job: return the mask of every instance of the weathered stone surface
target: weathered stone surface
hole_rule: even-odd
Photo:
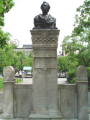
[[[34,113],[30,115],[30,120],[61,120],[60,117],[60,113],[53,113],[55,112],[49,113],[48,110],[45,114],[45,112],[40,113],[42,112],[38,113]]]
[[[32,40],[32,46],[34,50],[34,48],[39,49],[49,49],[47,48],[51,49],[54,48],[52,49],[56,49],[58,45],[58,40],[59,30],[53,30],[49,29],[41,30],[43,29],[38,30],[34,29],[36,30],[31,30]]]
[[[4,112],[3,111],[3,91],[0,91],[0,113]]]
[[[79,81],[84,82],[88,82],[87,73],[87,71],[85,67],[83,66],[79,66],[77,69],[77,82],[81,82]]]
[[[34,59],[35,63],[35,69],[38,68],[42,69],[40,68],[45,69],[45,68],[50,69],[50,68],[53,69],[58,69],[56,68],[57,64],[55,61],[56,61],[56,58],[51,59],[53,58],[36,58]]]
[[[55,95],[57,96],[57,86],[54,85],[57,84],[57,81],[55,81],[55,77],[57,76],[54,76],[55,72],[55,70],[51,69],[52,70],[48,69],[50,70],[44,70],[40,69],[42,70],[35,70],[35,75],[33,79],[36,78],[37,78],[37,79],[33,81],[33,85],[34,89],[33,90],[34,94],[33,97],[33,101],[34,103],[33,108],[38,111],[38,109],[42,111],[43,109],[43,111],[47,111],[51,110],[53,111],[57,109],[57,97],[55,97]],[[51,78],[52,75],[52,80]]]
[[[77,96],[76,98],[77,94],[76,85],[74,84],[75,85],[71,84],[59,84],[58,87],[59,102],[58,103],[60,113],[61,111],[62,120],[76,120],[78,119],[74,119],[77,118]],[[29,118],[28,114],[31,113],[32,109],[32,84],[15,84],[14,89],[14,117],[16,118],[12,119],[12,120],[27,120],[29,119],[28,116]],[[90,95],[88,92],[88,102],[89,100],[88,106],[90,109]],[[5,119],[7,120],[11,120],[11,119]],[[54,120],[55,120],[55,118],[51,119]],[[58,78],[59,80],[60,82],[60,78]],[[72,111],[70,114],[71,109]],[[25,99],[24,100],[24,101],[21,100]],[[74,99],[73,97],[74,95]],[[69,105],[70,103],[70,107]],[[2,118],[1,116],[0,118]],[[48,120],[48,118],[46,119]],[[49,120],[51,120],[50,118]],[[53,90],[53,87],[52,88]]]
[[[22,120],[29,117],[29,115],[32,110],[32,85],[28,84],[29,85],[22,84],[18,85],[20,84],[15,84],[14,89],[14,117],[17,118],[24,118]]]
[[[83,66],[81,66],[77,68],[77,90],[78,94],[77,92],[78,100],[78,119],[81,120],[89,120],[88,111],[88,85],[87,72],[85,67]]]
[[[77,103],[76,99],[77,101],[76,90],[76,84],[61,84],[58,86],[59,94],[59,110],[61,111],[61,115],[63,119],[70,119],[77,118]]]
[[[3,94],[4,98],[3,99],[3,117],[5,120],[5,118],[9,119],[13,118],[13,83],[4,83],[4,90]]]
[[[57,55],[57,50],[53,49],[41,49],[43,50],[40,49],[36,50],[38,49],[34,50],[34,55],[32,56],[40,58],[44,57],[47,58],[51,57],[49,58],[55,57],[56,59]]]
[[[15,71],[13,67],[9,66],[7,68],[6,66],[4,78],[4,83],[3,98],[3,119],[13,119],[13,93],[14,83]]]
[[[4,81],[14,81],[15,75],[15,71],[13,67],[11,66],[9,66],[5,68],[4,77]]]
[[[58,94],[57,77],[57,46],[59,31],[57,30],[34,30],[32,31],[31,32],[32,36],[33,50],[34,54],[33,59],[34,57],[33,64],[33,110],[31,115],[30,113],[30,120],[40,119],[59,119],[61,118],[58,108]],[[52,117],[53,114],[53,118]],[[33,115],[33,119],[32,117]]]
[[[89,115],[90,113],[90,92],[88,92],[88,105]]]
[[[0,116],[0,120],[24,120],[28,120],[28,118],[19,118],[7,119],[8,118],[4,119],[2,119]]]

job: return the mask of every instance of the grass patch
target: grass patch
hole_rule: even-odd
[[[16,83],[21,83],[23,80],[19,78],[20,79],[16,79]]]
[[[3,78],[0,78],[0,90],[3,89]]]
[[[3,88],[3,78],[0,78],[0,90],[4,89]],[[19,83],[23,81],[23,80],[19,78],[20,79],[16,79],[15,83]]]

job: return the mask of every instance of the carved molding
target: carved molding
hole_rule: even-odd
[[[32,37],[32,43],[33,47],[57,47],[58,43],[58,40],[59,30],[33,30],[31,31]]]

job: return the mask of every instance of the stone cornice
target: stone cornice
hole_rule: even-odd
[[[36,30],[31,30],[32,40],[32,47],[34,48],[38,48],[36,47],[40,48],[44,48],[42,47],[46,48],[50,48],[48,47],[53,48],[57,48],[58,42],[59,30],[55,30],[49,29],[51,30],[47,29],[43,30],[42,29],[38,30],[34,29]]]

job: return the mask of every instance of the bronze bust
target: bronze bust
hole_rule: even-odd
[[[43,2],[41,6],[42,14],[37,15],[34,19],[34,29],[57,29],[56,26],[56,19],[50,15],[48,14],[50,7],[50,6],[47,2]]]

